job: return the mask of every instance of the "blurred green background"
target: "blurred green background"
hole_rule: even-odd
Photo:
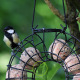
[[[9,25],[13,27],[14,27],[14,28],[19,35],[20,39],[21,40],[25,39],[24,38],[32,33],[31,31],[32,20],[34,0],[0,0],[0,80],[5,80],[5,77],[7,69],[7,65],[9,61],[11,55],[11,51],[10,48],[7,47],[3,41],[3,37],[4,35],[3,31],[4,27],[8,26]],[[34,28],[37,24],[38,26],[38,28],[56,28],[61,29],[60,23],[61,24],[65,25],[58,17],[53,14],[49,8],[45,3],[44,0],[37,0],[35,15]],[[53,80],[53,78],[54,74],[58,71],[57,75],[55,75],[54,80],[64,80],[65,76],[64,75],[64,70],[63,72],[62,67],[59,71],[57,70],[61,67],[59,66],[58,66],[59,64],[56,65],[56,63],[53,64],[53,62],[49,62],[47,63],[46,63],[48,67],[49,71],[48,75],[47,73],[47,78],[49,79],[47,79],[37,76],[36,79],[37,80],[37,78],[41,80]],[[62,14],[63,14],[63,12],[62,1],[60,0],[51,0],[52,4],[58,9],[59,9]],[[48,34],[47,33],[48,38],[50,36],[53,36]],[[50,42],[54,40],[51,40],[51,38],[49,38]],[[68,32],[69,32],[68,28],[67,31]],[[50,66],[47,64],[51,64]],[[49,45],[52,43],[47,44]],[[55,69],[56,67],[56,71]],[[51,66],[52,65],[54,66]]]

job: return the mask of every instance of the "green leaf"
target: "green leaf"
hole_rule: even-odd
[[[52,79],[57,72],[60,68],[61,66],[57,63],[51,61],[47,63],[48,68],[47,79],[48,80],[52,80]]]
[[[58,70],[61,66],[57,63],[50,61],[48,62],[43,62],[38,68],[35,74],[36,76],[36,80],[52,80],[52,79],[57,72]]]
[[[46,62],[44,62],[41,64],[40,65],[37,70],[35,74],[36,76],[36,80],[47,80],[47,76],[46,76],[48,69]]]

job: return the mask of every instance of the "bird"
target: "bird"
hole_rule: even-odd
[[[5,27],[3,31],[4,31],[4,36],[3,40],[7,46],[13,50],[15,48],[20,45],[20,40],[18,35],[13,28],[14,27],[8,26],[6,27]]]

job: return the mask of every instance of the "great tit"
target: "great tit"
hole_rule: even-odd
[[[6,44],[6,45],[12,49],[12,50],[18,46],[20,45],[20,40],[18,35],[15,31],[11,26],[8,26],[4,28],[4,36],[3,40]]]

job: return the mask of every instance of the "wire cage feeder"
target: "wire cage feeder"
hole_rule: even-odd
[[[34,8],[33,12],[32,29],[32,34],[28,36],[24,39],[22,40],[20,44],[21,44],[20,47],[15,48],[12,52],[14,54],[12,55],[11,56],[11,57],[9,61],[9,64],[7,66],[8,68],[7,69],[6,76],[6,80],[36,80],[36,72],[38,67],[43,63],[48,61],[52,61],[60,64],[62,67],[65,73],[65,80],[80,80],[80,55],[76,53],[79,53],[80,49],[80,45],[77,45],[77,43],[80,44],[80,40],[77,39],[77,38],[70,34],[66,32],[67,25],[66,21],[66,17],[65,20],[66,27],[63,27],[61,24],[62,28],[63,29],[47,29],[43,28],[41,29],[37,29],[38,26],[34,27],[36,28],[33,27],[34,19],[35,10],[36,0],[34,0]],[[53,42],[48,45],[50,46],[47,46],[47,45],[49,41],[48,39],[50,38],[51,36],[51,41]],[[65,15],[65,13],[64,0],[63,1],[64,17]],[[14,65],[15,60],[16,60],[20,63],[15,65]],[[28,76],[27,74],[28,73],[32,76]],[[49,36],[47,35],[50,34]],[[35,41],[36,40],[38,41]]]

